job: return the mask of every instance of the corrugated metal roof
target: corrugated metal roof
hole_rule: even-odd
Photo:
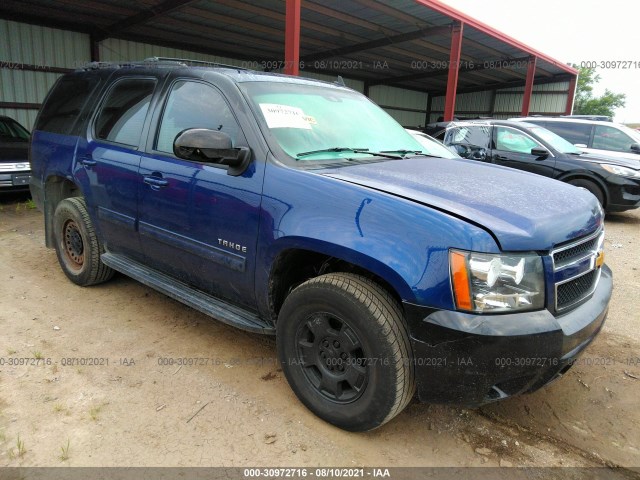
[[[537,55],[536,83],[565,81],[576,74],[574,70],[434,0],[304,0],[301,11],[301,58],[304,72],[334,76],[338,74],[372,85],[378,84],[442,94],[446,87],[452,24],[463,22],[463,42],[458,90],[462,93],[485,87],[490,89],[524,85],[529,55]],[[100,40],[101,60],[112,57],[106,52],[114,38],[214,56],[244,60],[249,66],[273,65],[284,61],[285,0],[264,0],[257,2],[246,0],[144,0],[133,3],[123,0],[4,0],[0,6],[0,18],[87,33]],[[52,60],[66,66],[68,54],[77,59],[86,57],[87,53],[73,50],[78,43],[70,39],[69,44],[74,53],[48,50],[29,48],[29,41],[40,41],[34,37],[24,44],[24,51],[45,51],[48,58],[33,58],[28,61],[35,65]],[[12,51],[7,51],[8,42],[3,42],[0,60],[16,58],[17,42],[11,42]]]

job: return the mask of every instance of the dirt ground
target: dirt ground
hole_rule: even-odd
[[[608,320],[600,336],[563,379],[531,395],[511,399],[476,410],[413,403],[402,414],[378,430],[363,435],[344,432],[315,418],[294,396],[276,363],[274,339],[248,334],[223,325],[122,275],[103,285],[84,289],[71,284],[60,270],[54,251],[44,247],[42,215],[19,197],[0,197],[0,466],[443,466],[620,466],[623,476],[634,475],[627,468],[640,467],[640,315],[637,302],[640,298],[640,211],[611,215],[606,220],[606,258],[614,273],[615,289]],[[32,358],[31,365],[9,365],[10,359]],[[177,365],[178,358],[195,359],[199,365]]]

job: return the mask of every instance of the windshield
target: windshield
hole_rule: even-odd
[[[542,127],[533,127],[528,129],[533,133],[537,135],[552,147],[556,150],[562,153],[571,154],[580,154],[583,152],[566,140],[547,129]]]
[[[354,91],[313,85],[269,82],[246,82],[239,85],[257,113],[262,116],[270,134],[284,152],[295,159],[298,164],[306,164],[328,160],[346,162],[353,159],[378,161],[391,158],[401,158],[405,154],[426,150],[390,116],[364,96]]]
[[[17,122],[11,119],[0,119],[0,139],[4,141],[12,141],[25,142],[29,140],[29,132]]]
[[[415,131],[409,131],[414,138],[422,145],[422,151],[427,154],[444,158],[450,159],[457,158],[461,157],[455,153],[451,151],[446,147],[428,135],[421,132]]]

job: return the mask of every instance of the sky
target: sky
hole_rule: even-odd
[[[614,92],[626,94],[626,106],[616,110],[614,120],[621,123],[640,123],[640,29],[638,18],[640,3],[634,0],[465,0],[439,0],[444,3],[484,23],[489,25],[529,46],[562,62],[579,64],[585,61],[629,61],[637,63],[629,69],[596,69],[602,80],[594,86],[594,95],[601,95],[606,88]]]

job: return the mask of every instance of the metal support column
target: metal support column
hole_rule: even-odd
[[[456,93],[458,78],[458,74],[460,66],[461,47],[463,32],[463,23],[455,23],[452,28],[450,55],[448,78],[444,110],[444,121],[449,121],[453,120],[455,107]]]
[[[531,56],[529,60],[526,79],[525,84],[525,89],[523,97],[521,116],[528,116],[529,114],[531,100],[533,89],[537,60],[536,56]]]
[[[300,38],[300,27],[301,5],[301,0],[286,0],[285,39],[285,58],[284,73],[291,75],[299,75],[299,60]]]

